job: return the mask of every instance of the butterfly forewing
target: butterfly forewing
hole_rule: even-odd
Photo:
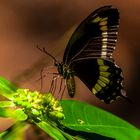
[[[90,58],[99,58],[101,57],[107,59],[111,61],[112,59],[112,55],[114,48],[115,50],[115,45],[117,40],[117,36],[119,23],[119,13],[117,9],[110,6],[106,6],[101,8],[100,8],[95,11],[88,16],[78,27],[73,34],[70,40],[69,41],[64,54],[63,61],[64,63],[72,65],[72,63],[74,63],[77,61]]]

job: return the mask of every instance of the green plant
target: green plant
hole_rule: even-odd
[[[127,122],[107,112],[83,102],[71,100],[63,100],[59,101],[55,99],[51,93],[42,94],[36,91],[32,92],[27,89],[22,89],[18,88],[12,84],[8,81],[1,77],[0,78],[0,95],[5,97],[9,100],[4,101],[0,101],[0,117],[5,117],[5,118],[9,117],[14,119],[15,123],[9,128],[0,134],[0,138],[4,140],[15,140],[21,137],[27,124],[31,123],[37,126],[49,135],[55,140],[114,140],[112,139],[121,140],[137,140],[140,135],[140,131],[138,129]]]

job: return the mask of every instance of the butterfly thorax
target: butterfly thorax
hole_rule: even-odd
[[[69,66],[63,63],[57,63],[57,66],[56,64],[58,71],[58,73],[62,76],[63,76],[64,79],[69,79],[70,77],[70,76],[74,75],[74,73],[69,67]]]

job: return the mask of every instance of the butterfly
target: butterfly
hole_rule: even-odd
[[[90,14],[87,18],[83,20],[74,32],[71,37],[67,45],[64,54],[62,63],[59,62],[50,54],[44,49],[44,51],[54,59],[58,72],[66,81],[68,92],[70,97],[73,97],[75,94],[75,76],[77,76],[89,89],[92,93],[102,101],[106,103],[110,103],[115,100],[119,97],[123,97],[129,101],[128,97],[126,96],[123,84],[123,76],[121,68],[116,64],[112,56],[117,41],[117,37],[119,25],[119,14],[118,9],[111,6],[106,6],[99,8]]]

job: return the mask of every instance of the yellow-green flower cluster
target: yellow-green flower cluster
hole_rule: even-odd
[[[13,100],[14,104],[19,107],[23,109],[26,114],[28,115],[28,119],[36,121],[41,121],[42,119],[46,119],[48,118],[57,121],[64,119],[64,116],[62,107],[60,105],[58,100],[54,99],[54,98],[51,93],[46,93],[48,94],[43,95],[36,91],[32,92],[27,89],[18,89],[15,94]]]

